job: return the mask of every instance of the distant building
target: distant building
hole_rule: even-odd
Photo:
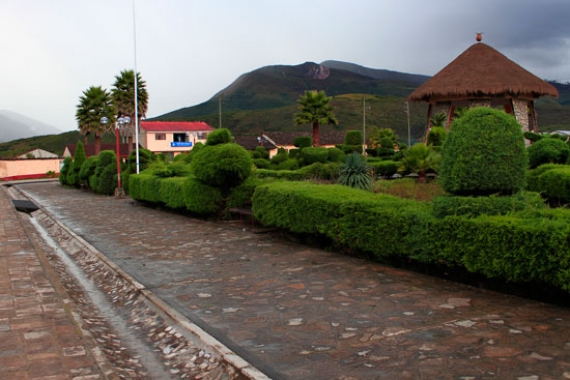
[[[174,155],[191,150],[194,145],[198,142],[206,143],[207,135],[215,129],[203,121],[141,121],[140,126],[140,135],[139,142],[145,148],[155,153],[170,153]]]
[[[63,157],[74,157],[76,148],[76,144],[69,144],[64,147]],[[120,152],[120,158],[127,158],[129,154],[128,143],[122,143],[119,148]],[[84,145],[86,157],[90,157],[95,155],[95,144],[86,144]],[[107,150],[111,150],[116,153],[116,143],[101,143],[101,151]]]
[[[54,153],[41,149],[35,149],[18,156],[18,158],[58,158],[58,155]]]
[[[257,136],[235,136],[234,138],[237,143],[248,150],[255,150],[257,146],[261,146],[265,147],[271,157],[277,154],[277,149],[282,148],[288,151],[291,149],[296,149],[294,142],[295,138],[300,137],[312,137],[312,132],[282,132],[277,131],[273,132],[267,132]],[[345,142],[346,131],[321,131],[320,136],[321,147],[328,148],[334,147]]]

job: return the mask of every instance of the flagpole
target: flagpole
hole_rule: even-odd
[[[135,0],[133,0],[133,25],[134,47],[134,90],[135,94],[134,98],[135,106],[135,113],[134,117],[135,121],[135,133],[136,155],[136,173],[139,174],[140,170],[139,144],[139,124],[138,101],[138,82],[137,59],[137,50],[136,27],[136,19],[135,4]]]

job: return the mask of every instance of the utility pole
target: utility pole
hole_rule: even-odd
[[[219,127],[221,130],[222,126],[222,98],[224,94],[222,94],[224,93],[220,94],[218,98],[219,102],[218,101],[219,109]]]
[[[408,148],[410,147],[411,143],[411,135],[410,120],[410,116],[409,103],[410,102],[406,101],[406,110],[407,118],[408,136]]]
[[[365,98],[365,94],[363,97],[363,135],[362,148],[362,152],[365,156],[366,152],[365,148],[366,140],[366,111]]]

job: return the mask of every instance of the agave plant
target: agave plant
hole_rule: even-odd
[[[366,190],[371,190],[374,183],[374,178],[370,173],[364,157],[360,154],[354,151],[352,154],[347,156],[344,163],[341,167],[338,182],[339,184],[355,188]]]

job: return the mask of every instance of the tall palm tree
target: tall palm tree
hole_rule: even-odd
[[[320,146],[319,125],[322,124],[331,124],[336,125],[338,122],[333,113],[333,109],[329,104],[331,98],[326,96],[325,91],[306,91],[298,100],[300,112],[295,115],[295,125],[312,124],[312,129],[313,147]]]
[[[101,147],[101,136],[112,128],[114,121],[114,117],[115,111],[110,93],[100,86],[91,86],[80,96],[78,106],[77,104],[76,118],[80,132],[84,135],[86,140],[89,134],[93,134],[95,139],[95,155],[99,154]],[[108,117],[108,124],[101,123],[101,117]]]
[[[125,116],[130,116],[131,122],[122,133],[127,138],[129,145],[129,150],[131,150],[133,141],[135,121],[135,83],[134,81],[135,75],[133,70],[125,70],[120,72],[120,75],[116,76],[112,91],[112,96],[118,117]],[[137,73],[137,95],[138,109],[136,113],[139,119],[145,117],[148,106],[148,94],[146,88],[146,82],[141,77],[140,73]]]

